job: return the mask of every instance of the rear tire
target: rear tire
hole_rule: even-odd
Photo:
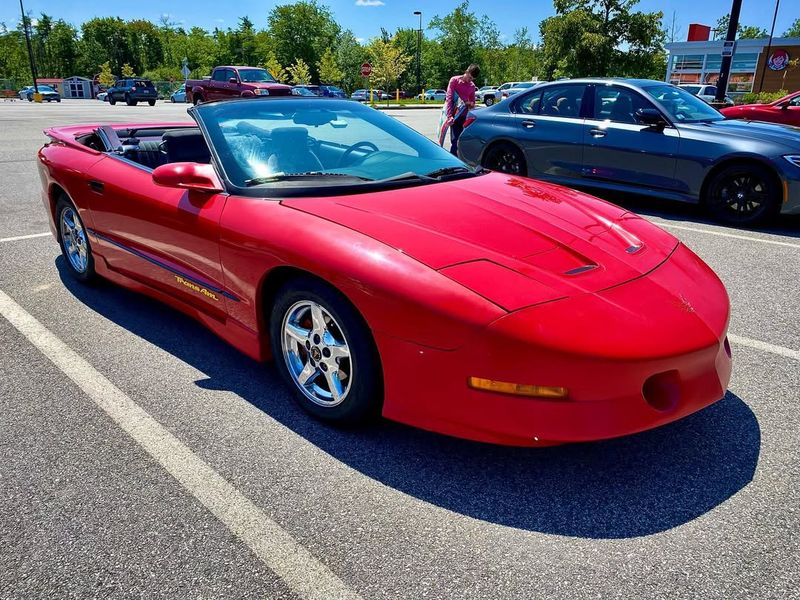
[[[68,271],[73,278],[83,283],[91,282],[97,278],[94,267],[94,261],[87,231],[84,226],[77,210],[70,200],[65,196],[61,196],[56,205],[56,221],[58,232],[59,243],[65,262]]]
[[[272,352],[279,372],[302,408],[319,419],[343,425],[360,423],[379,414],[383,396],[382,375],[378,353],[368,327],[356,310],[339,292],[316,279],[304,277],[287,282],[277,293],[270,313],[270,333]],[[336,395],[330,392],[335,387]]]
[[[138,102],[137,101],[132,99],[129,94],[125,93],[125,101],[128,106],[134,106],[138,104]]]
[[[715,219],[729,224],[743,226],[754,226],[768,221],[776,216],[780,211],[782,190],[779,182],[773,172],[761,165],[750,163],[732,164],[722,169],[711,178],[706,186],[703,201],[706,207]]]
[[[113,95],[109,93],[106,97],[106,101],[109,102],[110,105],[114,105],[116,104],[116,100],[113,96]]]
[[[482,162],[482,166],[490,170],[505,173],[512,175],[527,176],[527,165],[523,153],[515,146],[507,142],[500,142],[490,147],[483,156]]]
[[[156,100],[148,100],[148,104],[151,106],[155,106],[156,102]]]

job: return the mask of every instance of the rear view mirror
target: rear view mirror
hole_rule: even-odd
[[[223,192],[222,186],[213,167],[209,164],[185,162],[178,162],[159,166],[152,172],[152,180],[159,186],[186,189],[210,193]]]
[[[667,122],[658,110],[651,108],[641,108],[636,111],[635,116],[638,123],[659,129],[663,129],[667,124]]]

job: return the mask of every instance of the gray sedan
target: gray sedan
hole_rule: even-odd
[[[546,83],[491,107],[474,111],[475,120],[468,125],[459,139],[458,153],[464,161],[493,169],[568,185],[638,193],[687,202],[703,203],[718,220],[748,226],[764,220],[779,212],[800,214],[800,129],[776,124],[730,120],[692,94],[663,82],[647,80],[582,79]]]

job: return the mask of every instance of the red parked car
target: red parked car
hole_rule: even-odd
[[[188,110],[198,124],[74,125],[48,129],[49,142],[38,152],[44,204],[68,272],[82,282],[99,276],[160,300],[192,316],[247,355],[259,360],[274,359],[293,396],[310,414],[334,422],[354,422],[374,414],[438,432],[495,443],[533,445],[601,439],[638,432],[682,418],[723,398],[732,369],[727,337],[729,302],[724,285],[707,265],[669,233],[622,208],[561,186],[468,167],[435,143],[381,112],[348,100],[292,97],[206,103]]]
[[[735,106],[724,108],[720,111],[727,119],[745,119],[757,121],[764,121],[796,126],[800,126],[800,90],[769,104],[752,104]]]
[[[253,67],[239,66],[218,66],[213,69],[210,78],[199,80],[188,80],[185,85],[187,101],[194,104],[215,100],[222,100],[241,97],[270,96],[286,96],[291,94],[291,86],[278,83],[266,69]]]

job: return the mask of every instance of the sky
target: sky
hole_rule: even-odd
[[[259,28],[266,28],[268,12],[276,5],[287,4],[292,0],[236,0],[228,4],[213,0],[133,0],[129,1],[83,0],[68,2],[61,0],[23,0],[26,10],[35,16],[43,12],[77,25],[95,16],[118,16],[126,20],[140,18],[158,22],[163,15],[186,28],[196,25],[207,29],[235,27],[239,17],[247,15]],[[445,15],[459,4],[461,0],[320,0],[327,5],[343,28],[352,30],[357,38],[367,40],[380,34],[381,26],[392,32],[399,27],[418,27],[418,18],[412,14],[415,10],[423,11],[423,28],[434,15]],[[517,28],[527,26],[534,39],[538,39],[538,25],[541,20],[553,14],[552,0],[471,0],[470,9],[478,15],[486,14],[494,20],[505,39],[510,39]],[[671,26],[674,12],[677,33],[674,41],[685,41],[689,23],[697,22],[713,26],[718,17],[730,11],[731,0],[640,0],[639,9],[647,11],[663,11],[667,25]],[[743,0],[741,23],[770,29],[774,8],[774,0]],[[775,32],[779,36],[800,14],[798,0],[781,0]],[[11,27],[20,20],[18,0],[3,0],[0,4],[0,21]]]

